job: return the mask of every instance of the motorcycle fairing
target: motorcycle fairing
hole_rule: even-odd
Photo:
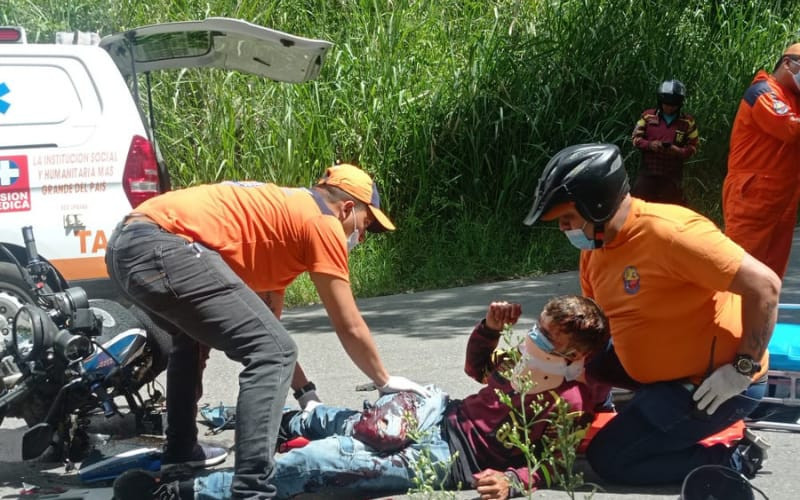
[[[109,374],[116,366],[125,366],[138,357],[142,352],[146,343],[146,331],[140,328],[131,328],[115,336],[103,344],[104,349],[96,348],[95,353],[84,359],[83,364],[85,370],[91,372],[96,372],[104,376]]]

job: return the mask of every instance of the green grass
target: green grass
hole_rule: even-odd
[[[397,233],[374,238],[355,252],[352,262],[354,290],[361,296],[455,285],[576,268],[577,256],[553,227],[529,229],[522,225],[538,176],[550,155],[567,145],[606,140],[622,147],[630,173],[636,172],[638,157],[628,139],[640,111],[655,104],[655,88],[662,79],[679,78],[689,86],[685,109],[696,116],[701,137],[700,151],[686,167],[686,189],[692,207],[720,221],[720,189],[725,170],[729,132],[741,95],[758,68],[771,68],[784,47],[797,37],[800,9],[789,1],[699,0],[676,1],[638,0],[297,0],[289,2],[245,0],[77,0],[0,0],[0,23],[25,25],[31,41],[50,41],[55,30],[99,30],[103,35],[144,24],[218,16],[235,17],[304,36],[335,42],[318,81],[301,85],[278,84],[246,75],[193,71],[154,75],[154,99],[162,149],[177,186],[235,178],[266,180],[292,185],[309,185],[336,159],[358,162],[378,178],[387,210],[399,226]],[[316,300],[309,280],[303,280],[288,293],[290,304]]]

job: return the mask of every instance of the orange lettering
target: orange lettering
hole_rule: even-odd
[[[91,235],[91,231],[85,230],[78,230],[73,233],[80,238],[80,253],[85,254],[87,251],[87,243],[86,241],[87,237]]]
[[[107,239],[105,234],[103,230],[98,230],[95,236],[92,251],[93,254],[105,249],[107,245]]]

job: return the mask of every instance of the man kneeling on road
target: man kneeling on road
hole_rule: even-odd
[[[639,485],[680,482],[693,468],[710,464],[727,465],[752,478],[761,467],[765,451],[750,434],[732,449],[722,444],[706,447],[698,443],[752,413],[765,393],[768,358],[767,347],[775,324],[781,282],[776,274],[727,237],[708,219],[682,206],[646,202],[629,195],[628,179],[618,147],[608,144],[584,144],[566,148],[552,157],[540,178],[532,208],[524,223],[531,225],[540,220],[558,220],[559,228],[580,250],[580,277],[583,294],[596,300],[609,317],[613,345],[587,365],[587,373],[593,378],[636,391],[633,400],[594,437],[587,451],[587,459],[596,472],[608,481]]]
[[[583,419],[591,420],[590,412],[601,398],[583,378],[583,364],[586,356],[603,348],[609,339],[608,323],[600,308],[590,299],[578,296],[560,296],[549,301],[519,347],[519,355],[496,350],[504,325],[516,323],[521,314],[520,304],[492,302],[485,317],[473,330],[467,346],[465,370],[468,375],[485,385],[480,391],[461,400],[452,400],[436,386],[429,386],[432,396],[426,398],[410,392],[382,396],[374,406],[362,411],[318,405],[310,411],[285,414],[283,429],[289,437],[303,436],[311,440],[308,445],[277,457],[273,481],[279,498],[288,498],[303,493],[333,492],[350,498],[401,493],[415,486],[423,459],[430,460],[437,475],[434,486],[449,488],[468,485],[475,487],[483,499],[504,499],[519,493],[515,488],[534,489],[546,483],[538,471],[530,472],[526,467],[526,458],[519,449],[505,447],[501,427],[512,419],[512,410],[499,399],[498,392],[507,393],[518,413],[524,404],[535,424],[529,430],[530,442],[539,445],[544,434],[554,430],[547,420],[558,396],[574,410],[584,411]],[[229,499],[232,473],[221,471],[191,480],[160,483],[156,475],[146,471],[127,471],[114,484],[114,499],[173,498],[208,500]],[[531,415],[529,407],[536,400],[545,408],[538,416]],[[406,431],[406,427],[418,428],[413,440]]]

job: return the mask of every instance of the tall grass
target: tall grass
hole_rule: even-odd
[[[570,143],[604,141],[621,145],[631,175],[636,173],[638,158],[628,140],[640,111],[655,104],[655,89],[662,79],[679,78],[689,86],[685,109],[697,117],[702,148],[686,167],[686,187],[690,202],[698,210],[719,221],[720,186],[725,170],[729,131],[741,95],[758,67],[771,69],[782,49],[797,36],[800,12],[791,1],[699,0],[674,1],[638,0],[298,0],[290,2],[245,0],[86,0],[71,2],[48,0],[0,0],[0,23],[25,25],[31,40],[48,41],[55,30],[82,29],[108,33],[151,23],[219,16],[235,17],[308,37],[335,42],[318,81],[300,85],[279,84],[244,75],[197,70],[154,75],[154,99],[162,149],[177,186],[233,178],[251,178],[296,185],[310,185],[325,167],[338,159],[359,162],[379,179],[387,209],[399,226],[398,232],[368,241],[352,258],[354,288],[361,294],[379,294],[575,268],[577,255],[553,227],[525,228],[520,222],[531,202],[536,180],[549,156]],[[310,286],[305,282],[289,300],[310,301]]]

